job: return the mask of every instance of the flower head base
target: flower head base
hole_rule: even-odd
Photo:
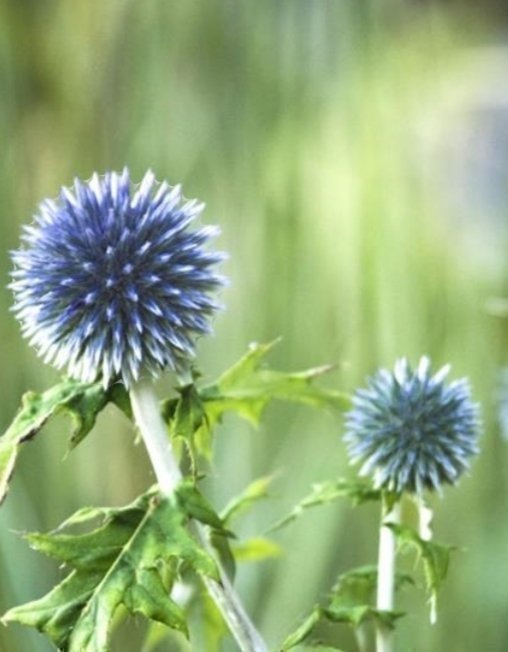
[[[210,331],[210,318],[219,307],[209,295],[225,283],[212,269],[225,258],[222,253],[208,252],[203,245],[219,231],[216,227],[203,227],[189,231],[189,225],[200,213],[205,206],[195,201],[183,202],[179,186],[171,187],[166,183],[157,184],[151,171],[147,172],[138,187],[133,187],[126,167],[121,174],[111,172],[100,178],[96,173],[87,183],[76,179],[72,188],[63,188],[57,201],[47,200],[41,204],[33,225],[24,228],[21,248],[12,254],[15,268],[11,285],[15,296],[14,311],[22,325],[22,331],[45,359],[59,368],[67,367],[70,376],[91,382],[100,378],[105,386],[119,378],[128,387],[143,374],[156,376],[166,367],[177,370],[194,354],[194,337]]]
[[[468,458],[478,452],[477,441],[479,426],[477,405],[472,402],[468,382],[464,379],[446,385],[443,381],[449,370],[448,366],[431,376],[429,359],[424,357],[413,372],[406,359],[398,360],[393,373],[381,369],[368,382],[368,388],[356,391],[353,400],[353,407],[346,417],[347,432],[345,436],[351,463],[361,462],[360,475],[373,474],[375,486],[399,494],[405,491],[420,494],[426,489],[439,490],[443,483],[454,484],[468,465]]]

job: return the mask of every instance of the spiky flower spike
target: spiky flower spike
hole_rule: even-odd
[[[478,407],[471,399],[468,381],[464,379],[445,384],[444,380],[449,371],[449,365],[431,376],[429,359],[423,356],[414,372],[405,358],[396,362],[394,373],[381,369],[368,382],[368,387],[357,391],[354,396],[352,409],[346,416],[347,431],[345,436],[351,463],[361,462],[360,475],[373,474],[375,486],[400,494],[405,491],[421,495],[424,489],[439,490],[443,483],[454,484],[468,465],[468,458],[478,452],[477,441],[479,426]]]
[[[96,174],[87,183],[76,179],[72,188],[63,188],[57,200],[47,200],[41,204],[33,225],[24,228],[21,248],[12,255],[15,266],[11,286],[15,296],[14,311],[21,323],[23,332],[46,360],[59,368],[66,367],[71,376],[86,381],[101,379],[105,386],[119,378],[128,387],[143,374],[155,376],[164,368],[178,369],[194,352],[194,338],[210,331],[210,318],[219,307],[209,295],[223,284],[223,279],[214,272],[215,265],[224,259],[223,254],[205,250],[205,243],[219,231],[216,227],[187,228],[205,206],[195,200],[183,202],[179,185],[171,188],[166,182],[158,185],[152,172],[147,172],[137,188],[132,184],[126,167],[121,174],[112,172],[100,177]]]

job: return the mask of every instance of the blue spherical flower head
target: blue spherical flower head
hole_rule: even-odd
[[[382,369],[369,379],[367,388],[358,390],[354,395],[352,408],[346,416],[346,441],[351,463],[362,463],[360,475],[372,474],[375,486],[398,494],[404,492],[422,494],[424,489],[439,490],[444,483],[454,484],[468,465],[470,457],[478,452],[477,441],[479,426],[478,407],[471,399],[468,382],[464,379],[445,384],[444,380],[449,371],[448,365],[432,376],[428,358],[423,357],[414,372],[405,358],[397,362],[393,373]]]
[[[138,187],[131,184],[128,169],[119,174],[112,171],[101,178],[95,174],[87,183],[76,179],[72,188],[63,188],[57,200],[48,200],[42,203],[32,225],[24,228],[21,248],[12,254],[15,268],[11,285],[15,296],[14,311],[22,325],[22,331],[45,359],[59,368],[67,367],[70,376],[89,382],[101,379],[105,387],[119,378],[128,387],[143,374],[157,376],[163,368],[181,369],[195,353],[195,337],[209,332],[211,318],[218,306],[211,296],[225,281],[213,270],[224,258],[224,254],[206,251],[207,241],[219,232],[216,227],[188,228],[205,206],[197,201],[183,201],[179,185],[171,188],[167,183],[157,184],[154,175],[148,170]]]

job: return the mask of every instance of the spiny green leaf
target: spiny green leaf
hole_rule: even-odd
[[[169,424],[171,437],[176,441],[181,440],[185,445],[189,453],[191,462],[194,468],[196,459],[199,452],[209,456],[211,449],[208,439],[209,435],[209,429],[207,423],[207,418],[202,400],[195,385],[191,384],[177,389],[180,395],[179,399],[171,399],[163,403],[162,410],[163,419]],[[203,440],[200,446],[200,436]],[[202,438],[206,436],[206,441]]]
[[[225,524],[224,519],[215,512],[210,504],[197,489],[191,480],[184,480],[180,485],[175,493],[176,498],[178,502],[189,516],[210,527],[210,531],[209,536],[211,544],[218,554],[222,567],[232,580],[235,574],[235,563],[229,540],[233,536],[231,532],[225,528]]]
[[[73,421],[73,430],[70,441],[70,448],[74,447],[85,437],[95,424],[96,417],[110,399],[107,391],[99,384],[84,383],[70,379],[66,379],[43,393],[28,392],[23,397],[21,407],[7,431],[0,439],[0,504],[5,498],[21,444],[33,438],[41,429],[49,418],[61,412],[69,414]]]
[[[178,502],[182,507],[185,513],[196,520],[217,530],[224,534],[230,534],[224,527],[224,520],[216,513],[211,505],[198,490],[192,480],[183,480],[177,489],[175,493]]]
[[[203,389],[201,395],[206,404],[207,416],[214,422],[220,419],[225,411],[233,410],[254,423],[258,423],[261,413],[268,402],[273,399],[304,403],[317,407],[326,407],[341,410],[350,408],[350,399],[343,393],[313,385],[312,381],[331,370],[329,365],[300,372],[292,373],[279,372],[262,366],[262,362],[276,342],[266,344],[252,344],[248,352],[232,367],[220,376],[217,382]]]
[[[451,552],[456,549],[454,546],[445,545],[422,539],[415,530],[407,526],[394,523],[386,525],[393,530],[396,536],[399,547],[403,550],[407,548],[414,550],[422,561],[427,588],[429,592],[434,612],[437,595],[447,575]]]
[[[163,498],[151,491],[128,506],[117,510],[89,511],[68,520],[63,528],[47,535],[35,534],[28,535],[28,540],[33,547],[66,564],[71,570],[70,574],[48,594],[40,599],[10,610],[2,619],[4,623],[14,621],[35,627],[48,635],[58,648],[66,652],[107,652],[110,628],[117,609],[122,605],[129,611],[159,622],[186,635],[187,627],[184,612],[168,595],[179,570],[189,567],[199,574],[219,579],[215,563],[193,538],[186,527],[191,515],[186,509],[185,498],[174,501]],[[72,525],[86,521],[87,517],[104,519],[96,529],[84,534],[70,534],[66,531]],[[183,487],[183,495],[188,496],[188,487]]]
[[[108,390],[109,401],[113,403],[126,415],[128,419],[132,420],[133,416],[129,393],[125,387],[122,383],[114,383]]]
[[[300,501],[293,509],[290,514],[279,521],[269,531],[278,530],[292,522],[302,515],[307,509],[331,503],[343,498],[350,498],[356,506],[369,501],[378,501],[381,497],[381,492],[370,487],[360,482],[352,482],[341,479],[334,481],[328,481],[313,485],[311,493]]]
[[[320,606],[316,606],[295,631],[288,636],[284,641],[281,648],[283,652],[290,649],[303,642],[310,636],[321,619],[322,615]]]
[[[72,418],[74,428],[70,440],[70,449],[74,448],[82,441],[95,425],[97,416],[103,409],[110,400],[108,391],[104,390],[100,382],[86,386],[81,386],[81,391],[75,392],[69,400],[62,404],[62,410]]]
[[[316,605],[298,628],[284,641],[282,649],[287,650],[301,643],[305,643],[313,648],[312,641],[320,627],[326,623],[345,624],[356,628],[367,622],[375,622],[380,623],[389,628],[393,628],[396,620],[402,616],[403,612],[385,611],[378,610],[370,604],[376,589],[377,575],[377,568],[373,566],[362,566],[341,574],[333,588],[326,603]],[[410,576],[399,574],[396,580],[397,589],[405,583],[412,583]]]
[[[373,565],[365,565],[353,569],[340,575],[330,594],[330,608],[335,609],[350,606],[367,605],[372,602],[377,586],[377,566]],[[395,587],[397,590],[408,584],[414,584],[412,577],[406,574],[401,573],[397,573],[395,579]]]
[[[272,477],[264,477],[256,480],[247,486],[241,494],[230,501],[221,513],[220,517],[225,527],[228,524],[258,501],[266,497],[269,485],[271,481]],[[231,580],[234,579],[236,571],[236,560],[248,560],[242,557],[251,555],[251,562],[256,552],[252,549],[244,548],[242,544],[236,545],[234,551],[229,539],[229,535],[226,536],[217,529],[211,531],[210,540],[218,555],[224,569]],[[271,556],[267,546],[265,546],[265,556]],[[261,545],[256,554],[262,555]],[[270,551],[275,554],[275,548]],[[261,559],[261,555],[257,558]]]
[[[370,605],[377,586],[377,566],[363,566],[349,571],[339,576],[339,577],[331,592],[329,605],[331,609],[338,610],[345,607],[352,607]]]
[[[267,497],[269,488],[273,480],[273,476],[267,476],[256,479],[251,483],[237,496],[232,499],[221,512],[221,517],[224,522],[228,524],[248,509],[257,502]]]
[[[180,398],[164,401],[162,410],[164,418],[169,425],[173,436],[181,438],[185,441],[193,459],[198,455],[210,457],[211,451],[211,431],[227,412],[234,412],[256,425],[266,405],[272,400],[276,399],[343,411],[350,407],[350,398],[341,392],[317,386],[312,382],[332,368],[325,366],[301,372],[287,373],[276,371],[262,365],[264,359],[275,343],[267,344],[253,344],[243,357],[212,384],[196,390],[193,384],[179,389]]]
[[[357,605],[354,606],[331,608],[323,610],[324,617],[331,622],[348,624],[356,628],[368,621],[374,621],[379,623],[388,628],[392,629],[395,625],[395,621],[404,615],[404,612],[388,611],[382,611],[368,605]]]
[[[402,612],[382,611],[376,609],[368,605],[344,606],[345,607],[328,608],[316,605],[313,609],[310,614],[293,633],[288,636],[283,643],[281,649],[284,652],[302,643],[312,644],[312,640],[316,635],[317,631],[326,623],[345,624],[356,628],[365,623],[371,621],[380,623],[389,628],[393,628],[396,620],[404,615]]]

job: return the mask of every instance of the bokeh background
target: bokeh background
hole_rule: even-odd
[[[397,605],[411,611],[398,628],[398,651],[505,651],[508,646],[508,549],[507,480],[508,450],[499,416],[503,403],[502,370],[508,358],[508,326],[503,298],[508,295],[507,236],[508,178],[508,12],[504,1],[460,2],[401,0],[101,0],[2,0],[0,10],[0,426],[8,426],[26,389],[43,390],[58,378],[23,341],[9,309],[9,251],[18,245],[20,225],[29,221],[38,202],[78,176],[129,165],[136,179],[148,168],[207,202],[205,221],[222,225],[221,247],[231,254],[225,270],[232,283],[222,297],[227,307],[215,323],[216,336],[200,344],[199,364],[209,380],[234,361],[251,342],[283,337],[270,359],[275,367],[294,370],[329,362],[338,366],[325,382],[343,390],[353,390],[375,369],[405,354],[414,362],[425,352],[439,365],[451,362],[454,376],[469,376],[483,411],[482,453],[460,485],[434,500],[436,538],[459,545],[442,598],[438,624],[432,628],[421,589],[407,589]],[[52,528],[81,505],[124,504],[152,482],[151,471],[128,423],[108,407],[93,433],[71,455],[66,455],[67,422],[62,418],[24,449],[9,497],[0,511],[0,611],[44,593],[60,575],[55,565],[29,550],[15,531]],[[306,409],[272,405],[258,431],[231,417],[220,427],[208,490],[218,508],[256,476],[277,472],[272,497],[238,525],[244,536],[262,531],[320,480],[353,474],[346,461],[340,417]],[[276,538],[288,550],[282,558],[242,568],[237,583],[252,615],[274,648],[346,568],[375,561],[378,513],[367,506],[354,511],[346,504],[316,510]],[[37,634],[16,626],[0,630],[1,652],[43,652],[52,648]],[[142,651],[144,626],[137,622],[114,637],[116,650]],[[352,634],[339,626],[336,641],[345,650],[355,650]],[[156,650],[188,650],[177,641],[159,646]]]

